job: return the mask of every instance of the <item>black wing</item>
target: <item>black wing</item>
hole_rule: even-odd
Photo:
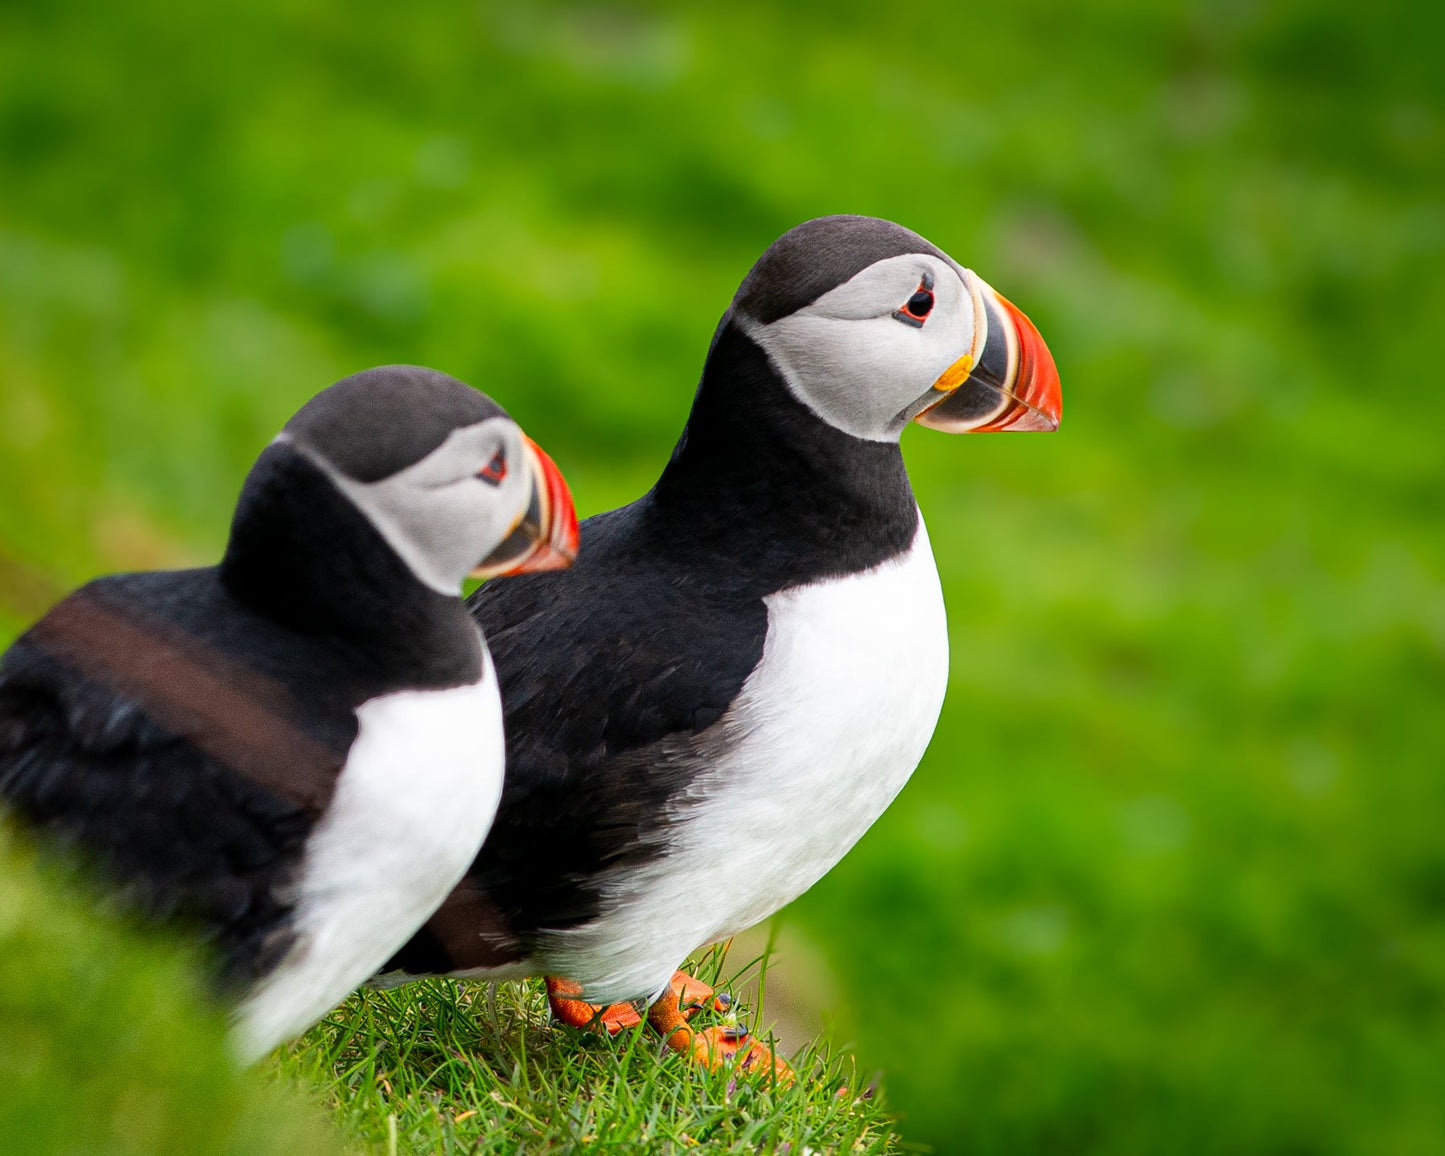
[[[416,973],[502,965],[525,955],[537,930],[577,926],[598,916],[602,872],[647,861],[664,850],[666,805],[699,770],[700,737],[728,708],[762,655],[767,629],[767,609],[758,592],[744,589],[716,570],[687,565],[647,540],[643,501],[584,522],[578,563],[570,572],[514,578],[484,586],[470,602],[498,669],[507,733],[507,773],[502,801],[488,839],[467,878],[423,931],[387,967]]]
[[[299,858],[317,811],[305,791],[286,794],[258,781],[254,772],[297,737],[289,723],[276,719],[277,734],[258,737],[274,712],[233,682],[230,697],[216,703],[217,672],[202,653],[185,654],[91,597],[89,589],[67,599],[9,650],[0,665],[0,797],[15,816],[45,837],[68,845],[118,888],[142,915],[197,927],[219,950],[227,982],[242,984],[269,969],[289,945],[287,904],[279,897]],[[316,755],[316,744],[304,738],[291,751],[300,762]],[[330,770],[315,769],[331,782],[342,761],[327,752]]]

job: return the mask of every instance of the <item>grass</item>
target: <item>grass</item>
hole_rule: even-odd
[[[803,1078],[791,1087],[776,1086],[769,1077],[699,1069],[664,1048],[657,1034],[644,1027],[609,1037],[550,1023],[541,981],[487,985],[431,979],[397,989],[358,992],[286,1054],[279,1068],[305,1084],[327,1090],[342,1129],[357,1142],[380,1151],[474,1154],[593,1152],[622,1153],[889,1153],[901,1150],[892,1122],[872,1088],[861,1085],[851,1060],[817,1043],[793,1059]],[[716,950],[701,961],[695,974],[711,980],[727,975],[735,988],[744,977],[726,970],[725,953]],[[723,1017],[699,1012],[698,1027]],[[736,1007],[745,1020],[751,1010],[739,1003]]]
[[[135,928],[100,905],[74,872],[43,858],[0,823],[0,1135],[5,1152],[35,1156],[211,1156],[340,1156],[343,1148],[318,1107],[295,1089],[237,1070],[225,1048],[223,1017],[204,993],[195,952]]]

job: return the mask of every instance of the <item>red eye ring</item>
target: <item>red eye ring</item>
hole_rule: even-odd
[[[934,307],[933,279],[930,274],[925,274],[918,288],[907,300],[902,307],[893,313],[894,318],[914,328],[921,328]]]
[[[505,455],[502,450],[498,449],[489,463],[474,476],[492,486],[498,486],[507,477],[507,468]]]
[[[935,301],[934,295],[931,289],[920,287],[909,299],[905,304],[902,311],[908,316],[920,321],[924,320],[933,309]]]

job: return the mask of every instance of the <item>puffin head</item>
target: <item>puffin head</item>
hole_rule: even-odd
[[[1051,355],[1029,318],[978,276],[922,237],[895,223],[865,216],[839,215],[808,220],[785,233],[758,260],[735,295],[728,317],[763,351],[794,397],[825,422],[859,439],[895,442],[910,420],[944,432],[1053,431],[1061,421],[1060,380]]]
[[[422,583],[443,594],[458,595],[463,578],[565,568],[575,559],[579,529],[570,493],[555,464],[492,399],[458,380],[429,368],[402,365],[376,368],[348,377],[315,395],[285,426],[274,444],[297,453],[322,472],[372,526]]]

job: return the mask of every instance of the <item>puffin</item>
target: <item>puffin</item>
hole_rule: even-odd
[[[105,575],[79,588],[25,632],[0,659],[0,808],[38,842],[79,859],[128,911],[197,936],[209,946],[218,987],[232,1008],[230,1045],[248,1063],[310,1026],[363,982],[423,923],[472,863],[489,828],[501,793],[505,749],[497,676],[483,636],[461,601],[467,575],[507,575],[566,567],[576,555],[577,525],[570,494],[557,468],[492,399],[451,376],[418,366],[388,366],[357,373],[318,393],[292,417],[247,473],[220,564],[194,569]]]
[[[632,504],[583,521],[578,566],[479,588],[468,605],[491,641],[504,699],[508,770],[493,830],[461,883],[387,968],[399,976],[444,972],[492,979],[544,975],[557,1019],[617,1031],[647,1016],[673,1049],[709,1066],[726,1060],[787,1074],[787,1065],[734,1024],[693,1032],[687,1019],[715,993],[677,967],[694,950],[760,922],[816,883],[866,832],[908,780],[929,744],[944,698],[949,660],[944,600],[926,529],[905,469],[899,436],[911,422],[948,433],[1057,430],[1062,410],[1058,369],[1033,323],[980,277],[918,234],[887,220],[845,214],[806,221],[779,237],[749,271],[715,330],[685,428],[654,487]]]

